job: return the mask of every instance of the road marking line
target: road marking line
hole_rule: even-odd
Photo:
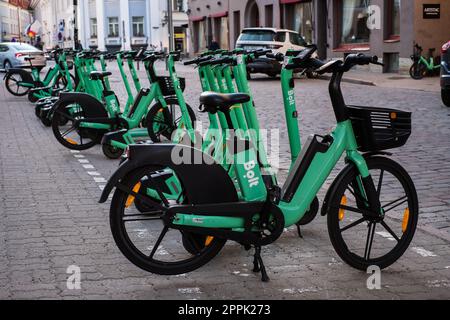
[[[98,172],[94,171],[88,171],[87,173],[91,176],[100,176],[102,175]]]
[[[410,249],[417,253],[423,257],[434,257],[438,256],[436,254],[421,247],[413,247]]]
[[[71,153],[75,154],[76,153],[80,153],[80,151],[76,150],[70,150]]]
[[[80,154],[75,154],[74,157],[79,159],[84,158],[85,158],[85,156]]]
[[[107,187],[104,185],[99,185],[99,189],[102,191]]]
[[[89,164],[90,162],[88,160],[84,159],[79,159],[79,161],[78,159],[79,163],[84,164]]]
[[[86,169],[95,169],[95,167],[93,165],[89,164],[87,165],[83,165],[83,168]]]
[[[382,231],[378,232],[375,233],[391,241],[395,241],[395,238],[392,237],[390,233]]]
[[[107,183],[107,180],[105,178],[101,177],[94,177],[94,181],[98,183]]]

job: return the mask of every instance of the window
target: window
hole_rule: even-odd
[[[386,5],[387,21],[387,39],[390,39],[399,37],[400,33],[400,20],[401,4],[400,0],[388,0]]]
[[[300,46],[306,46],[307,44],[303,38],[299,35],[295,33],[289,33],[290,41],[293,45]]]
[[[112,17],[108,18],[109,23],[108,24],[109,28],[109,32],[108,37],[119,37],[119,18],[117,17]]]
[[[183,8],[183,0],[172,0],[172,5],[173,11],[183,12],[184,11]]]
[[[313,42],[313,1],[303,1],[305,2],[286,4],[282,5],[282,27],[288,29],[293,30],[299,33],[304,40],[309,43]]]
[[[0,45],[0,52],[7,52],[9,50],[7,46]]]
[[[368,13],[368,7],[370,4],[370,0],[342,0],[341,14],[340,35],[340,42],[343,44],[368,43],[370,39],[370,31],[367,27]]]
[[[133,36],[136,37],[144,37],[144,17],[132,17],[133,32]]]
[[[91,38],[93,38],[97,37],[97,19],[95,18],[91,18],[90,21],[90,26]]]
[[[285,42],[286,40],[286,33],[284,32],[278,32],[275,37],[274,41],[279,42]]]

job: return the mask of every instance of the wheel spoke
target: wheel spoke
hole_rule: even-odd
[[[166,226],[165,226],[162,231],[154,246],[150,255],[149,257],[151,260],[159,247],[161,243],[169,228]]]
[[[408,198],[406,195],[396,200],[389,203],[382,207],[382,208],[384,211],[384,213],[386,213],[390,211],[407,202],[408,202]],[[385,208],[389,207],[391,208],[387,209]],[[390,207],[391,205],[393,207]]]
[[[358,220],[345,227],[341,229],[340,230],[341,233],[356,226],[361,224],[362,223],[366,221],[366,218],[362,218]]]
[[[143,214],[129,215],[124,216],[122,220],[126,223],[127,222],[146,221],[152,221],[161,220],[163,216],[164,215],[159,215],[155,216],[154,214],[148,213],[141,213]]]
[[[61,134],[62,139],[63,138],[67,136],[67,135],[77,129],[76,128],[74,125],[73,127],[72,127],[68,130]]]
[[[347,206],[343,205],[341,205],[340,204],[339,209],[343,209],[344,210],[353,212],[363,214],[363,211],[357,208]]]
[[[377,191],[378,197],[380,197],[382,184],[384,175],[384,170],[381,170],[380,176],[379,178]]]
[[[398,241],[399,243],[400,239],[386,223],[385,221],[381,221],[381,224],[386,230],[387,231],[391,234],[393,238]]]
[[[364,257],[366,261],[370,260],[370,255],[372,247],[375,231],[376,227],[376,223],[374,222],[370,222],[368,228],[368,233],[366,242],[365,253]]]

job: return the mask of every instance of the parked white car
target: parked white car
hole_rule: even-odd
[[[289,50],[303,50],[307,44],[306,42],[299,33],[291,30],[260,27],[262,28],[244,28],[236,43],[236,48],[241,48],[245,50],[271,49],[274,54],[279,52],[285,54]],[[248,73],[263,73],[275,78],[281,71],[281,63],[264,57],[257,59],[248,65]]]

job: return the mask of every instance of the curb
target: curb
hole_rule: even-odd
[[[344,78],[343,77],[342,82],[354,84],[361,85],[372,86],[376,86],[375,82],[358,79],[350,78]],[[317,77],[317,79],[326,80],[331,80],[331,77],[326,75],[322,75],[322,76]]]

